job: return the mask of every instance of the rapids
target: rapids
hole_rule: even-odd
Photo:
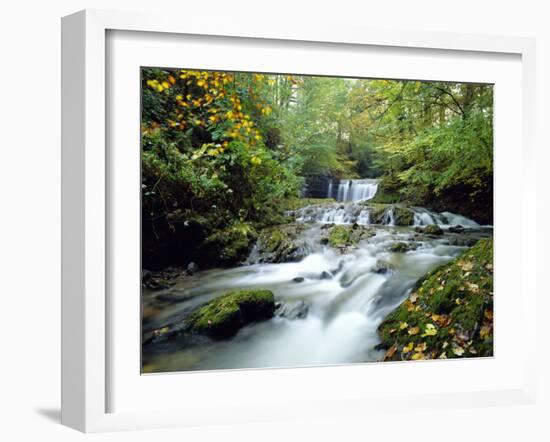
[[[194,309],[217,296],[235,289],[269,289],[274,293],[278,307],[275,317],[270,320],[246,326],[234,337],[223,341],[214,341],[200,337],[180,337],[143,345],[144,371],[172,371],[325,365],[378,361],[384,354],[375,348],[379,341],[377,328],[386,315],[404,300],[417,280],[434,268],[452,259],[463,251],[465,242],[492,235],[492,227],[483,227],[460,215],[449,213],[435,213],[423,208],[413,208],[415,225],[437,224],[446,229],[458,223],[465,228],[463,232],[446,232],[441,238],[419,235],[414,226],[394,227],[391,213],[386,216],[384,224],[373,226],[374,235],[350,248],[336,250],[320,243],[327,223],[369,225],[369,212],[364,206],[352,202],[307,207],[295,212],[297,222],[306,224],[307,228],[301,233],[301,239],[306,246],[307,254],[301,261],[275,264],[262,263],[258,256],[252,255],[247,264],[235,268],[206,270],[189,277],[180,278],[175,286],[163,291],[143,291],[143,306],[157,310],[143,324],[143,335],[164,326],[181,322]],[[414,245],[417,249],[404,253],[393,253],[388,250],[396,241]],[[370,191],[351,186],[342,198],[366,198]]]

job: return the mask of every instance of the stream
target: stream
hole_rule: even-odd
[[[478,239],[492,236],[492,226],[482,226],[460,215],[447,212],[437,213],[419,207],[411,208],[414,213],[414,225],[406,227],[396,226],[390,209],[381,222],[373,225],[368,209],[362,203],[376,195],[376,180],[342,180],[337,188],[328,191],[337,194],[339,202],[307,207],[293,212],[296,222],[304,225],[299,238],[306,256],[298,262],[276,263],[262,263],[261,255],[255,248],[245,264],[235,268],[206,270],[192,276],[178,278],[174,286],[162,291],[143,290],[143,304],[148,313],[142,329],[144,335],[163,326],[180,322],[193,310],[221,294],[238,289],[269,289],[274,293],[277,304],[276,314],[272,319],[244,327],[231,339],[214,342],[208,338],[182,336],[143,345],[143,368],[148,372],[327,365],[379,361],[385,353],[375,348],[380,341],[376,329],[384,318],[406,298],[417,280],[434,268],[451,260]],[[333,224],[355,224],[370,227],[373,235],[353,246],[338,250],[322,244],[321,238],[326,234],[326,228]],[[418,226],[437,224],[446,232],[441,236],[420,235]],[[393,253],[388,249],[397,242],[403,242],[416,248],[405,253]],[[458,232],[450,227],[457,225],[465,227]]]

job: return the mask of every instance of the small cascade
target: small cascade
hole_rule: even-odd
[[[461,225],[462,227],[473,228],[479,228],[480,226],[478,223],[461,215],[448,212],[437,213],[421,207],[414,207],[410,209],[414,211],[414,226],[423,226],[433,224],[435,224],[441,227],[445,227]]]
[[[359,214],[356,221],[358,223],[356,224],[365,225],[369,225],[370,223],[370,214],[368,208],[367,209],[363,209]]]
[[[384,213],[383,224],[391,226],[394,226],[395,224],[394,209],[391,207]]]
[[[349,224],[353,222],[353,218],[350,213],[346,212],[344,208],[329,210],[323,212],[318,220],[322,223],[339,224]]]
[[[478,223],[472,220],[461,215],[448,212],[442,212],[441,215],[445,217],[448,225],[460,225],[464,227],[475,228],[479,228],[480,226]]]
[[[396,226],[396,206],[388,205],[384,210],[382,214],[376,212],[376,205],[370,206],[364,203],[346,202],[348,203],[328,203],[317,205],[308,206],[300,209],[292,214],[298,222],[329,224],[352,224],[356,223],[362,225],[380,224],[390,226]],[[435,224],[443,228],[459,225],[466,228],[472,228],[476,229],[481,227],[478,223],[461,215],[448,212],[437,213],[421,207],[411,207],[406,209],[412,211],[413,217],[413,226],[426,226],[431,224]]]

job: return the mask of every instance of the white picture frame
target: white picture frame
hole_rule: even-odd
[[[484,54],[509,54],[521,58],[521,148],[517,153],[521,159],[524,190],[520,190],[522,220],[535,219],[535,192],[525,190],[534,188],[534,166],[535,44],[533,39],[408,31],[397,31],[312,25],[296,28],[286,25],[275,26],[214,22],[181,24],[176,17],[94,10],[86,10],[63,18],[62,25],[62,371],[62,424],[87,432],[209,424],[214,418],[198,406],[194,412],[167,407],[150,411],[111,411],[109,405],[111,353],[108,332],[111,315],[108,297],[109,277],[108,272],[109,260],[108,245],[113,231],[108,228],[109,210],[108,162],[106,122],[108,117],[106,69],[108,54],[106,40],[108,32],[151,32],[166,35],[212,36],[292,42],[302,42],[383,48],[422,49],[445,52],[467,52],[483,58]],[[375,409],[391,411],[407,410],[412,404],[417,409],[428,409],[507,404],[533,403],[535,394],[535,360],[529,343],[520,356],[521,372],[509,385],[483,390],[421,395],[383,395],[374,400],[366,395],[317,398],[308,401],[308,408],[280,404],[255,406],[252,393],[226,413],[214,414],[217,422],[231,423],[302,417],[337,415],[361,416]],[[527,229],[524,222],[521,227],[521,274],[527,273],[527,256],[532,253],[534,232]],[[520,308],[536,302],[535,281],[522,278]],[[525,342],[534,342],[535,323],[523,324]],[[209,379],[221,379],[224,373],[211,373]],[[295,372],[298,376],[305,369],[287,369],[285,373]],[[339,367],[333,367],[324,373],[331,377]],[[265,374],[255,371],[259,383]],[[354,366],[355,373],[365,368]]]

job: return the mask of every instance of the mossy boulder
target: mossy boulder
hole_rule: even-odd
[[[427,225],[423,230],[423,233],[430,235],[433,235],[440,236],[444,234],[443,230],[437,225],[435,224],[429,224],[431,225]]]
[[[410,209],[401,205],[380,203],[375,203],[370,200],[368,202],[361,204],[369,210],[370,224],[386,224],[389,217],[389,211],[393,211],[393,217],[395,225],[400,226],[409,226],[414,224],[414,212]]]
[[[333,227],[330,231],[328,238],[328,244],[332,247],[343,247],[355,244],[352,236],[353,230],[350,226],[338,225]]]
[[[386,350],[385,360],[425,359],[488,356],[493,356],[493,239],[483,239],[470,249],[450,262],[436,269],[418,281],[408,298],[395,310],[386,317],[379,327],[381,342],[379,347]]]
[[[395,225],[400,226],[410,226],[414,224],[414,213],[409,209],[405,207],[394,207],[393,209]]]
[[[273,317],[275,308],[274,294],[268,290],[250,290],[248,291],[235,291],[224,295],[211,301],[193,313],[188,319],[188,326],[190,331],[194,333],[203,334],[215,339],[227,338],[233,336],[244,326],[250,323],[268,319]]]
[[[215,263],[222,265],[228,265],[240,262],[246,259],[257,237],[255,229],[249,223],[236,223],[223,229],[217,230],[206,239],[203,245],[204,253],[209,257],[209,261]]]
[[[288,262],[295,262],[301,260],[306,254],[305,246],[299,238],[300,233],[308,227],[302,224],[293,223],[291,224],[274,226],[263,229],[258,236],[257,247],[261,262],[275,263]]]
[[[391,244],[388,249],[390,252],[397,253],[405,253],[411,250],[415,250],[417,247],[417,245],[403,242],[397,242],[392,244]]]
[[[386,204],[375,204],[368,202],[371,204],[366,204],[367,209],[368,207],[369,212],[370,224],[383,224],[385,220],[386,211],[388,210],[390,206]]]
[[[374,235],[373,231],[367,227],[356,224],[352,225],[336,225],[331,228],[327,237],[326,240],[322,240],[322,243],[328,243],[328,245],[334,248],[344,248],[352,246],[356,244],[363,239],[366,239]]]

